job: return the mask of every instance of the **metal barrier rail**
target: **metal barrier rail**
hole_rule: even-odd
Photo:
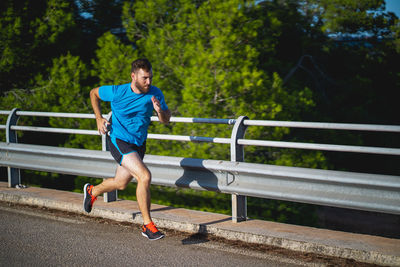
[[[241,195],[339,207],[396,214],[400,214],[400,177],[394,176],[311,169],[307,168],[276,166],[273,165],[187,158],[164,156],[146,155],[144,161],[152,173],[152,184],[174,187],[182,187],[200,190],[208,190],[236,195]],[[0,165],[26,169],[103,178],[113,176],[116,169],[115,161],[107,151],[92,150],[0,142]]]
[[[201,118],[182,118],[172,117],[170,121],[173,122],[198,123],[207,123],[233,125],[232,138],[226,138],[201,137],[193,136],[171,135],[153,134],[149,134],[148,138],[164,140],[192,141],[195,142],[208,142],[230,144],[231,154],[231,160],[235,162],[238,161],[244,161],[243,147],[237,144],[237,139],[244,136],[245,129],[243,126],[243,119],[246,117],[241,117],[238,119],[223,119]],[[24,131],[45,132],[56,133],[73,134],[100,135],[97,131],[93,130],[59,128],[28,126],[18,126],[17,123],[20,116],[58,117],[67,118],[95,119],[93,114],[67,113],[39,112],[25,111],[21,111],[16,108],[10,111],[0,111],[0,115],[8,115],[7,124],[1,127],[6,130],[6,142],[17,143],[17,138],[16,131]],[[239,195],[232,195],[232,218],[234,222],[242,221],[247,219],[247,210],[246,197]],[[20,183],[20,173],[18,168],[8,167],[9,186],[13,186]],[[104,194],[105,201],[113,201],[117,199],[117,191]],[[103,135],[102,140],[103,151],[107,148],[106,139]],[[153,116],[150,120],[158,122],[158,118]],[[110,114],[102,115],[108,119]]]
[[[234,222],[245,220],[247,215],[246,204],[246,196],[252,196],[350,208],[399,214],[398,206],[400,206],[399,185],[400,177],[383,175],[353,173],[267,165],[263,164],[238,163],[244,161],[243,145],[249,145],[304,149],[396,155],[400,155],[400,148],[367,147],[343,145],[322,144],[243,139],[247,126],[264,126],[346,130],[361,131],[400,132],[400,126],[392,125],[379,125],[305,122],[271,121],[250,120],[243,116],[236,119],[178,118],[173,116],[170,122],[197,123],[208,123],[233,125],[231,138],[206,137],[157,134],[147,134],[150,139],[219,143],[224,144],[230,144],[231,154],[231,162],[236,162],[234,166],[229,165],[229,169],[223,170],[220,164],[210,166],[211,171],[203,163],[208,162],[213,162],[200,159],[181,159],[179,163],[200,161],[195,166],[178,164],[170,162],[173,157],[158,158],[147,154],[145,161],[149,164],[153,174],[153,183],[171,186],[180,186],[218,191],[232,194],[232,217]],[[0,125],[0,129],[6,129],[7,143],[16,143],[16,131],[30,131],[75,134],[99,135],[98,131],[92,130],[56,128],[47,127],[21,126],[16,125],[20,116],[34,116],[94,119],[94,114],[40,112],[22,111],[15,109],[11,111],[0,111],[0,115],[8,115],[7,125]],[[36,169],[33,165],[19,163],[15,165],[9,161],[1,159],[1,163],[9,167],[9,182],[10,186],[20,181],[18,168]],[[181,172],[181,167],[193,175],[192,179],[187,175],[176,175],[167,182],[162,176],[168,175],[172,172]],[[97,176],[93,170],[87,175],[83,170],[78,173],[70,173],[104,178],[113,176],[113,172]],[[147,162],[148,157],[172,163],[170,166],[158,167],[157,162]],[[235,166],[245,166],[261,172],[255,174],[249,170],[236,170]],[[48,166],[43,170],[58,172],[62,171]],[[5,155],[15,153],[6,149],[2,143],[2,152],[7,151]],[[317,183],[313,182],[317,172],[320,178]],[[105,198],[111,201],[116,198],[116,194]],[[53,160],[60,151],[52,152]],[[341,179],[331,180],[338,175],[343,175]],[[182,181],[190,180],[195,184],[188,184]],[[109,170],[115,171],[111,166],[105,164]],[[151,121],[158,121],[158,117],[152,117]],[[49,152],[48,148],[41,147],[43,151]],[[103,151],[106,143],[103,137]],[[29,154],[29,148],[22,153]],[[214,184],[207,183],[212,178]],[[234,187],[234,181],[238,182],[238,186]],[[381,180],[382,184],[372,182]],[[25,158],[20,153],[19,158]],[[219,182],[215,183],[215,176]],[[216,165],[219,169],[213,169]],[[159,172],[160,176],[154,175]],[[301,190],[302,186],[307,189]],[[217,161],[225,164],[227,162]]]
[[[400,148],[371,147],[344,145],[292,142],[242,139],[237,140],[238,145],[264,146],[271,147],[319,150],[345,152],[364,153],[394,155],[400,155]],[[247,119],[243,120],[243,127],[252,126],[302,128],[343,130],[362,131],[389,132],[400,133],[400,126],[394,125],[381,125],[361,124],[339,123],[298,122],[284,121],[252,120]],[[227,144],[231,144],[233,139],[229,138],[208,137],[176,135],[155,134],[148,133],[148,139],[180,141],[205,142]],[[99,135],[98,131],[94,130],[73,129],[45,127],[23,126],[12,125],[10,130],[71,134],[95,135]],[[42,112],[21,111],[16,111],[16,116],[29,116],[75,118],[88,119],[94,119],[94,114],[68,113]],[[205,123],[234,125],[237,120],[233,119],[192,118],[178,117],[172,117],[170,122],[195,123]],[[12,111],[0,111],[0,115],[9,115]],[[157,117],[153,116],[150,121],[158,121]],[[0,129],[6,129],[6,125],[0,125]]]

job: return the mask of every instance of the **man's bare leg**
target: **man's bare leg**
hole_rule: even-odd
[[[100,184],[96,186],[94,186],[92,190],[92,194],[95,198],[96,197],[104,193],[109,192],[116,190],[122,190],[126,188],[126,187],[132,179],[132,175],[131,174],[126,168],[122,166],[118,166],[116,172],[115,177],[106,179]]]
[[[110,192],[116,190],[124,190],[134,176],[137,181],[137,188],[136,192],[137,200],[143,219],[145,225],[151,222],[150,211],[151,200],[150,199],[150,193],[151,173],[143,162],[138,153],[134,152],[127,155],[124,155],[121,166],[118,166],[115,177],[106,179],[100,184],[93,187],[92,191],[92,195],[96,197],[106,192]]]
[[[136,178],[137,182],[137,188],[136,192],[137,200],[141,214],[142,214],[143,220],[144,225],[149,224],[152,220],[150,214],[150,207],[151,203],[150,196],[150,192],[151,174],[147,167],[142,160],[136,151],[127,155],[124,155],[122,162],[122,166],[127,169],[132,176]]]
[[[118,166],[115,177],[104,180],[101,184],[94,186],[86,184],[84,188],[85,193],[84,202],[84,208],[86,212],[90,213],[93,203],[97,198],[97,196],[105,192],[109,192],[117,189],[122,190],[126,188],[126,187],[133,177],[135,177],[137,181],[137,188],[136,193],[138,205],[143,218],[142,235],[151,240],[157,240],[165,236],[160,232],[152,221],[150,214],[150,206],[151,204],[150,195],[151,173],[140,157],[137,152],[133,152],[124,156],[122,161],[122,165]]]

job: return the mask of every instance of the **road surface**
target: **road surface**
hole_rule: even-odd
[[[1,244],[0,255],[0,266],[147,266],[281,266],[326,266],[331,264],[344,266],[350,263],[343,260],[296,254],[286,254],[281,251],[269,251],[265,248],[246,245],[193,235],[166,231],[166,238],[156,241],[149,241],[141,235],[140,226],[127,223],[120,223],[108,220],[92,218],[87,216],[26,206],[12,205],[0,201],[0,240]]]

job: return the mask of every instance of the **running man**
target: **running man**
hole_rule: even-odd
[[[160,122],[166,124],[170,121],[171,113],[165,102],[163,94],[159,88],[151,85],[153,76],[151,63],[146,59],[139,59],[132,62],[131,75],[131,83],[120,85],[111,85],[98,87],[91,90],[90,94],[90,98],[96,119],[98,131],[102,134],[107,134],[110,123],[102,116],[100,104],[100,100],[111,102],[112,116],[112,122],[109,136],[110,140],[110,152],[119,165],[116,170],[115,177],[106,179],[101,184],[94,186],[88,183],[84,187],[84,210],[90,214],[93,204],[99,195],[116,190],[124,190],[131,181],[133,177],[137,180],[137,188],[136,193],[138,205],[143,218],[142,235],[151,240],[156,240],[165,236],[157,228],[153,222],[150,215],[150,204],[151,206],[150,193],[151,173],[143,161],[146,148],[147,131],[154,108],[157,113]]]

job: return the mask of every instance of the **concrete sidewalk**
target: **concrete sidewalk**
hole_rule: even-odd
[[[158,227],[194,233],[206,233],[232,240],[240,240],[245,242],[269,245],[307,253],[313,253],[356,260],[362,262],[391,266],[400,266],[400,239],[394,239],[368,235],[357,234],[300,226],[257,220],[251,220],[235,224],[231,222],[231,216],[190,210],[152,204],[152,216]],[[32,187],[23,189],[8,188],[7,182],[0,182],[0,201],[39,206],[82,214],[86,214],[82,209],[83,194],[49,189]],[[103,198],[99,197],[95,204],[92,212],[88,216],[100,217],[119,221],[132,222],[138,224],[143,222],[136,202],[124,200],[108,203],[103,202]]]

